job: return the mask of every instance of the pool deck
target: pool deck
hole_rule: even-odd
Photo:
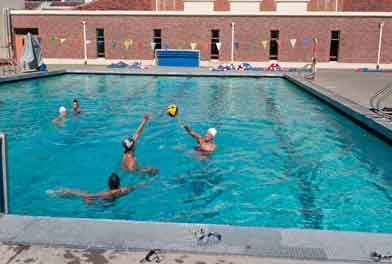
[[[388,234],[349,232],[297,229],[287,229],[229,226],[225,225],[210,225],[152,222],[66,218],[35,217],[7,215],[0,218],[0,241],[4,246],[0,246],[0,251],[6,245],[17,245],[27,247],[34,246],[38,250],[37,255],[46,248],[60,248],[64,251],[68,248],[97,252],[123,251],[140,258],[140,254],[146,254],[149,250],[157,248],[165,252],[206,256],[210,255],[216,258],[237,258],[239,263],[248,263],[235,256],[262,258],[279,258],[282,263],[290,263],[283,260],[290,259],[320,261],[370,261],[370,253],[374,251],[384,254],[388,254],[392,240],[392,235]],[[192,232],[197,232],[201,228],[212,233],[221,235],[221,241],[212,237],[208,240],[198,241]],[[254,263],[259,263],[256,259]]]
[[[340,261],[353,261],[368,262],[370,253],[374,251],[384,254],[390,254],[392,249],[392,234],[349,232],[317,230],[265,228],[212,225],[184,224],[145,222],[108,220],[54,218],[6,215],[0,217],[0,245],[1,263],[139,263],[149,249],[158,248],[162,250],[164,259],[161,263],[192,263],[196,264],[219,263],[324,263]],[[361,73],[348,70],[320,70],[315,80],[307,81],[294,74],[288,74],[286,78],[363,124],[392,139],[392,128],[391,121],[381,118],[368,110],[368,102],[370,97],[392,79],[392,74],[384,73]],[[283,73],[257,72],[248,71],[244,72],[211,72],[206,69],[172,68],[151,68],[145,71],[124,69],[110,70],[101,66],[68,66],[52,67],[46,75],[55,75],[67,72],[74,73],[154,75],[179,76],[283,77]],[[222,240],[198,241],[191,233],[201,228],[222,236]],[[19,80],[21,75],[24,80],[38,77],[39,73],[19,75],[8,77],[0,77],[0,83]]]

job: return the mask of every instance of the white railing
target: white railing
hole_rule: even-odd
[[[1,202],[0,206],[1,212],[2,213],[8,214],[9,210],[8,201],[8,188],[7,161],[6,138],[5,134],[1,133],[0,134],[0,185],[1,189],[0,194],[1,192],[0,202]]]

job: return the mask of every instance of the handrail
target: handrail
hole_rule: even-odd
[[[390,82],[388,82],[387,85],[378,91],[371,97],[369,101],[370,109],[374,111],[379,111],[380,103],[383,99],[383,98],[388,96],[391,95],[392,89],[392,81]],[[375,100],[379,97],[378,101]]]
[[[8,189],[7,158],[6,141],[6,137],[4,133],[0,133],[0,185],[1,189],[0,193],[3,195],[0,198],[1,203],[0,207],[1,209],[1,213],[3,213],[8,214],[9,210],[8,201]]]
[[[315,77],[315,72],[313,70],[313,65],[311,64],[306,64],[297,71],[299,77],[301,77],[307,79],[314,79]],[[305,73],[306,69],[307,69],[310,68],[311,70],[311,72],[309,73]],[[301,75],[302,73],[302,77]]]

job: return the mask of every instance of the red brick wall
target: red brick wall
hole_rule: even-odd
[[[230,11],[230,5],[228,0],[216,0],[214,3],[214,11]]]
[[[268,61],[269,49],[262,49],[261,40],[269,40],[270,30],[279,29],[282,43],[279,53],[279,61],[301,62],[310,60],[312,55],[312,44],[304,44],[304,37],[317,37],[319,41],[318,59],[322,62],[329,61],[330,35],[331,30],[341,30],[340,62],[355,63],[372,63],[376,61],[378,42],[378,25],[381,20],[385,21],[382,56],[382,63],[392,63],[392,18],[360,17],[303,17],[269,16],[249,17],[226,16],[105,16],[12,16],[12,23],[14,28],[37,27],[43,40],[43,52],[45,58],[83,58],[82,31],[82,20],[87,21],[87,38],[93,42],[88,45],[88,58],[96,58],[95,28],[105,28],[106,59],[153,59],[153,54],[150,45],[154,28],[162,28],[163,43],[168,43],[170,48],[175,48],[177,44],[181,42],[185,44],[185,48],[190,48],[190,42],[196,42],[201,50],[201,60],[209,60],[211,29],[221,29],[221,60],[230,60],[231,32],[230,22],[235,22],[235,39],[240,42],[240,48],[235,50],[235,60],[240,61]],[[123,44],[126,39],[133,39],[133,46],[126,51]],[[296,38],[297,42],[295,48],[290,47],[289,39]],[[51,44],[50,39],[51,35],[57,37],[56,44]],[[117,48],[112,48],[112,40],[117,40]],[[249,41],[253,42],[254,48],[249,47]],[[66,39],[62,45],[59,40],[61,38]]]
[[[336,0],[311,0],[308,5],[308,10],[311,11],[335,11],[336,9]],[[338,0],[338,9],[341,10],[343,9],[344,0]]]
[[[276,9],[276,5],[275,0],[265,0],[262,2],[261,9],[263,11],[275,11]]]
[[[346,2],[344,11],[352,11],[371,12],[392,12],[392,0],[345,0]]]
[[[339,11],[356,12],[392,12],[392,0],[338,0],[338,7]],[[336,10],[336,0],[311,0],[308,5],[310,11],[332,11]]]

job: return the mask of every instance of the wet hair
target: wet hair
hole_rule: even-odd
[[[109,188],[110,190],[119,189],[120,187],[120,180],[119,176],[115,173],[113,172],[109,178],[108,183]]]
[[[74,103],[78,103],[78,100],[77,99],[73,99],[72,103],[73,102]]]

